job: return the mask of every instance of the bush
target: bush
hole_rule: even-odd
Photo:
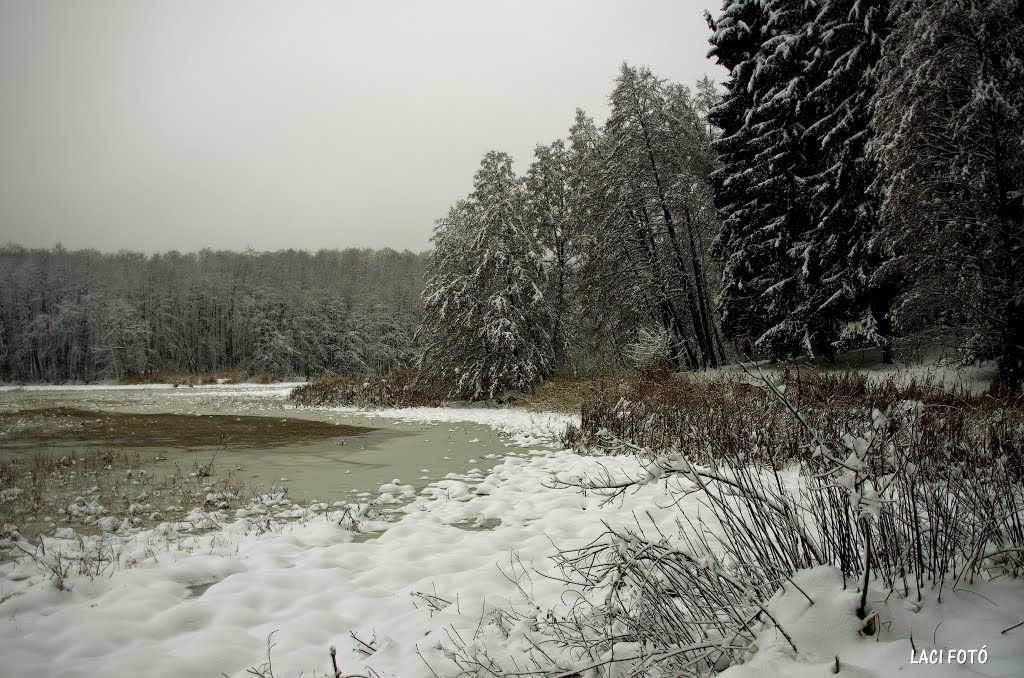
[[[346,405],[360,407],[387,407],[438,406],[442,403],[441,389],[421,379],[416,371],[404,370],[373,377],[350,375],[340,375],[328,377],[295,388],[290,395],[290,400],[302,406],[333,406]]]
[[[641,372],[608,386],[581,408],[581,425],[568,427],[562,442],[581,450],[600,444],[602,431],[632,445],[654,449],[677,449],[697,462],[736,457],[777,467],[790,461],[806,459],[810,453],[808,434],[800,422],[768,387],[749,376],[729,376],[710,379],[699,375]],[[1024,401],[945,389],[930,383],[899,384],[892,378],[875,380],[860,372],[821,372],[804,368],[781,371],[775,378],[788,403],[819,431],[827,432],[828,442],[834,444],[847,433],[861,431],[875,410],[886,411],[902,402],[920,403],[926,413],[920,426],[928,454],[944,459],[958,454],[965,444],[988,439],[1001,441],[1016,464],[1022,461],[1019,443],[1010,442],[1012,430],[1024,424]]]
[[[251,381],[260,384],[271,384],[277,381],[272,373],[266,370],[263,370],[257,374],[252,377]],[[234,383],[233,381],[228,383]]]

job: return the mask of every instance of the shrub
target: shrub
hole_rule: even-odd
[[[252,377],[251,381],[261,384],[271,384],[277,381],[272,373],[266,370],[264,370]]]
[[[291,392],[290,399],[297,404],[307,406],[330,406],[347,405],[361,407],[385,407],[436,406],[442,403],[441,389],[420,378],[416,371],[404,370],[373,377],[350,375],[337,375],[299,386]]]
[[[809,456],[808,434],[769,388],[750,376],[726,376],[710,379],[699,375],[641,372],[608,385],[598,395],[581,406],[581,424],[567,428],[562,442],[581,450],[600,444],[602,431],[630,444],[651,449],[677,449],[697,462],[734,457],[777,466]],[[1023,460],[1018,445],[1007,442],[1010,431],[1024,423],[1024,403],[1020,399],[972,394],[963,390],[948,390],[931,383],[898,384],[894,378],[875,380],[860,372],[821,372],[804,368],[784,370],[774,377],[786,399],[816,430],[828,433],[828,442],[834,443],[848,433],[862,430],[874,411],[885,411],[903,402],[919,402],[928,414],[923,418],[921,434],[930,447],[927,452],[944,458],[958,453],[965,443],[989,438],[1006,442],[1008,453],[1018,464]]]

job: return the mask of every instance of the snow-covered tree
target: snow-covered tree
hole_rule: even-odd
[[[799,299],[794,312],[809,328],[811,352],[828,358],[850,340],[865,341],[887,346],[892,330],[885,316],[891,296],[886,289],[869,289],[867,282],[872,268],[879,262],[869,251],[869,244],[877,228],[877,200],[868,190],[877,171],[865,152],[870,135],[870,101],[876,85],[876,67],[888,29],[889,0],[861,0],[855,4],[842,0],[823,0],[805,29],[806,95],[798,104],[799,117],[806,123],[803,140],[806,174],[803,178],[810,217],[809,227],[797,244],[798,258],[804,262],[798,277]]]
[[[535,150],[535,158],[526,175],[526,225],[532,238],[536,240],[542,249],[547,285],[543,291],[548,302],[552,319],[551,334],[555,368],[565,367],[576,330],[579,308],[573,301],[575,294],[579,221],[573,213],[569,182],[569,152],[561,139],[548,145],[538,145]]]
[[[718,304],[729,336],[748,336],[763,353],[776,358],[804,353],[830,361],[846,339],[884,341],[869,307],[867,246],[876,224],[874,201],[866,191],[873,178],[873,166],[866,159],[870,99],[874,84],[874,70],[885,34],[887,0],[840,1],[768,0],[761,2],[740,0],[725,3],[721,17],[709,19],[714,31],[711,54],[730,70],[726,99],[710,112],[709,119],[723,130],[715,145],[721,154],[722,168],[713,175],[716,198],[724,223],[715,248],[723,267],[723,285]]]
[[[526,390],[552,373],[551,317],[542,290],[545,284],[541,247],[525,223],[525,192],[522,180],[514,175],[510,155],[490,151],[483,159],[470,197],[452,208],[448,216],[437,223],[433,240],[435,248],[428,270],[428,278],[424,296],[425,313],[419,336],[424,347],[420,365],[427,375],[445,386],[451,396],[476,399],[496,396],[506,389]]]
[[[573,360],[584,368],[624,362],[623,346],[631,340],[637,328],[648,322],[652,304],[645,292],[646,282],[638,277],[637,272],[622,267],[623,256],[629,251],[622,230],[615,228],[614,214],[616,206],[611,188],[613,184],[607,170],[607,141],[592,118],[578,108],[567,141],[567,163],[570,210],[579,258],[578,269],[577,303],[583,308],[601,308],[601,313],[580,313],[579,327],[573,343]]]
[[[113,379],[130,372],[167,371],[211,372],[231,367],[251,374],[267,368],[279,376],[312,376],[333,372],[368,372],[409,366],[414,363],[412,336],[421,314],[422,275],[427,256],[383,250],[323,250],[314,254],[300,251],[163,253],[150,256],[132,252],[105,254],[94,251],[33,250],[10,246],[0,248],[0,380],[49,381]]]
[[[904,291],[891,313],[899,330],[957,344],[968,359],[997,358],[1001,383],[1019,394],[1024,373],[1024,263],[1024,210],[1021,205],[1024,182],[1024,16],[1020,0],[899,0],[893,3],[894,26],[885,46],[878,88],[873,98],[875,138],[870,146],[880,168],[876,186],[882,195],[881,214],[883,243],[893,255],[875,277],[902,284]]]
[[[715,343],[707,283],[702,267],[703,247],[698,243],[700,203],[709,199],[704,185],[711,155],[697,152],[704,129],[687,90],[658,79],[649,70],[623,65],[610,98],[613,109],[605,126],[601,148],[600,171],[594,174],[602,191],[592,194],[596,204],[597,249],[594,253],[598,267],[592,278],[633,292],[626,305],[638,306],[671,337],[669,362],[695,367],[717,365],[720,355]]]
[[[777,70],[764,72],[763,46],[771,34],[769,12],[761,0],[726,0],[719,18],[707,17],[713,31],[710,54],[731,73],[724,83],[726,92],[720,104],[710,111],[709,120],[722,131],[714,144],[722,166],[710,176],[723,225],[712,250],[722,267],[722,284],[717,303],[723,330],[729,338],[757,341],[787,317],[796,288],[791,257],[792,231],[785,222],[793,186],[791,153],[786,153],[779,163],[765,153],[766,133],[773,132],[777,142],[793,140],[782,119],[753,120],[755,107],[762,106],[762,116],[772,112],[764,107],[764,93],[784,81]],[[787,31],[775,36],[780,51],[774,62],[791,61],[797,54],[786,41],[792,36]],[[777,349],[770,345],[763,350],[771,352]],[[787,63],[783,73],[793,71]]]

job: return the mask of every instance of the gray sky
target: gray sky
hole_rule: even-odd
[[[426,249],[435,219],[471,189],[472,176],[487,149],[511,152],[521,172],[529,165],[534,145],[565,136],[579,105],[603,123],[607,98],[621,62],[649,66],[657,75],[692,86],[705,73],[720,82],[726,73],[706,59],[708,31],[701,14],[721,7],[717,0],[290,1],[142,0],[0,0],[0,239],[28,246],[144,250],[324,248],[359,246]]]

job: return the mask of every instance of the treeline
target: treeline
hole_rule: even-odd
[[[0,380],[8,382],[89,382],[162,371],[206,373],[232,368],[251,376],[265,371],[278,378],[336,373],[380,373],[413,365],[416,353],[414,334],[422,316],[421,287],[427,256],[406,251],[355,249],[340,250],[256,252],[210,251],[146,255],[137,252],[101,253],[94,250],[28,249],[9,244],[0,249]]]
[[[705,81],[696,96],[684,87],[661,81],[647,70],[624,66],[611,97],[612,115],[601,129],[580,110],[566,140],[538,146],[525,177],[516,177],[508,154],[488,152],[474,180],[474,191],[437,222],[425,296],[422,365],[427,375],[458,397],[490,397],[506,388],[524,388],[560,370],[574,371],[659,359],[678,367],[717,366],[726,356],[713,309],[718,272],[708,253],[718,225],[707,176],[715,169],[712,131],[704,119],[714,88]]]
[[[731,0],[712,18],[711,54],[730,71],[722,94],[706,79],[693,90],[657,78],[646,69],[623,66],[610,97],[612,115],[600,128],[580,110],[566,140],[538,146],[526,176],[515,176],[509,155],[489,152],[474,179],[473,191],[437,223],[425,297],[422,368],[452,396],[483,397],[537,383],[553,373],[620,364],[657,363],[676,368],[713,366],[736,355],[778,359],[807,355],[827,362],[852,345],[879,345],[887,356],[901,342],[958,349],[964,361],[996,359],[1002,385],[1019,393],[1024,369],[1024,211],[1021,204],[1024,185],[1024,13],[1019,0],[859,0]]]

